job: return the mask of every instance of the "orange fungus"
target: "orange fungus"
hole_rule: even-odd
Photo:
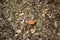
[[[31,25],[35,24],[35,20],[31,19],[30,19],[26,22]]]

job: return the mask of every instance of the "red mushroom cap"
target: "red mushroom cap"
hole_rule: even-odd
[[[31,19],[30,19],[26,22],[31,25],[35,24],[35,20]]]

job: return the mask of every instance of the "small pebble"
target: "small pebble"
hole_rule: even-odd
[[[39,40],[42,40],[42,38],[39,38]]]
[[[24,14],[25,13],[21,13],[17,16],[23,16]]]
[[[18,36],[18,34],[15,34],[15,36]]]
[[[55,28],[59,27],[56,25],[58,25],[56,20],[55,22],[54,20],[54,24]]]
[[[32,34],[35,32],[35,29],[32,29],[30,30]]]
[[[9,38],[9,40],[14,40],[11,38]]]
[[[22,25],[24,22],[24,20],[22,20],[21,23]]]
[[[13,19],[9,18],[8,17],[8,21],[11,21]]]
[[[57,34],[60,36],[60,33]]]
[[[25,40],[30,40],[28,38]]]
[[[15,31],[19,34],[20,32],[21,34],[21,30],[19,29]]]

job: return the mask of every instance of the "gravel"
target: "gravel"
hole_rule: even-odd
[[[60,0],[0,0],[0,40],[60,40]],[[28,19],[29,20],[30,19],[33,19],[37,22],[35,24],[31,25],[30,25],[26,23]]]

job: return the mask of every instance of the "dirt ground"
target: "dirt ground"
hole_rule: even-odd
[[[0,40],[60,40],[60,0],[0,0]],[[35,24],[31,25],[27,23],[27,19],[28,21],[30,19],[34,19],[35,20]]]

